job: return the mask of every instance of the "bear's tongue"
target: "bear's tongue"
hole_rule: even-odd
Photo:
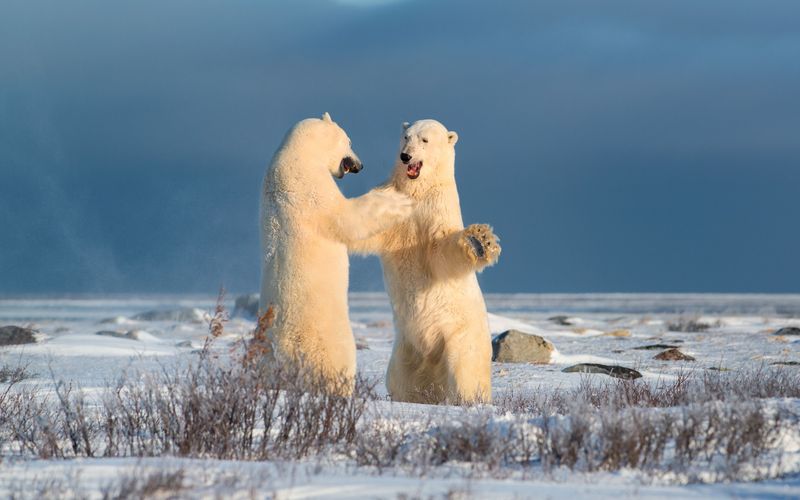
[[[407,176],[411,179],[416,179],[420,175],[420,171],[422,167],[422,161],[415,163],[407,165]]]

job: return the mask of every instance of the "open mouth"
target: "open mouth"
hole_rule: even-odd
[[[351,157],[347,156],[340,161],[339,171],[338,178],[343,178],[345,174],[351,173],[356,174],[363,168],[362,165]]]
[[[421,169],[423,165],[423,161],[418,161],[420,162],[412,163],[407,165],[407,175],[409,179],[415,179],[419,177]]]

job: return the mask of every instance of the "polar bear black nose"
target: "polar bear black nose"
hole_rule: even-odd
[[[400,158],[403,163],[407,163],[411,160],[412,156],[406,153],[401,153],[400,156]]]

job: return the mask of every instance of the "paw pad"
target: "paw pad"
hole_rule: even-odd
[[[480,240],[474,236],[468,236],[467,241],[469,242],[478,258],[482,258],[485,256],[485,252]]]

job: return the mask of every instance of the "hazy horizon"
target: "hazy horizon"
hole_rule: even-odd
[[[797,193],[800,186],[800,4],[789,1],[644,2],[571,0],[556,2],[305,0],[293,2],[105,2],[94,0],[74,4],[51,1],[5,2],[0,8],[0,229],[0,294],[127,293],[215,293],[221,284],[234,293],[257,291],[259,282],[258,195],[264,168],[288,128],[300,119],[328,112],[348,132],[366,170],[339,183],[346,196],[358,195],[385,180],[395,158],[402,122],[434,117],[458,133],[456,172],[465,223],[490,223],[504,246],[499,263],[479,276],[484,292],[632,292],[800,293],[800,205]],[[352,258],[351,290],[383,290],[377,258]]]

